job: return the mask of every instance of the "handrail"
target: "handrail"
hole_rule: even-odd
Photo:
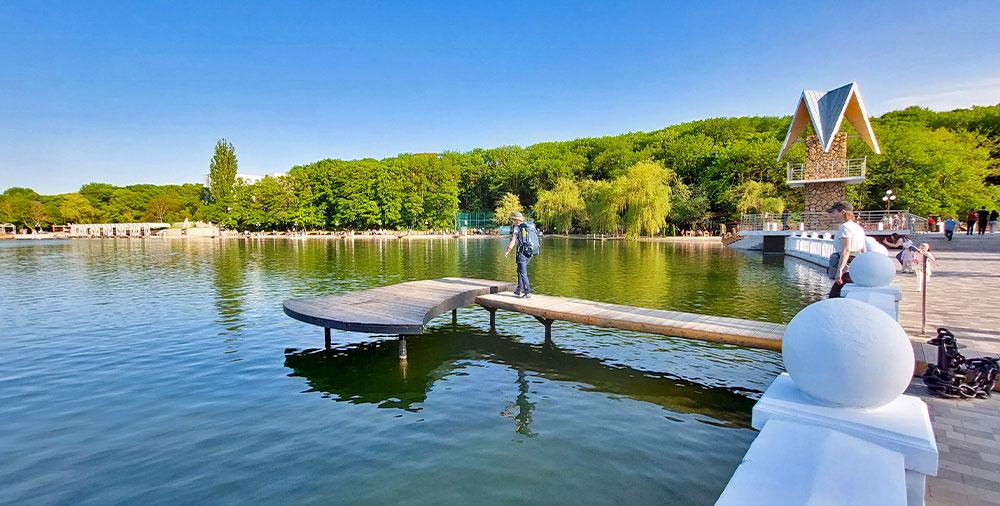
[[[864,178],[866,174],[866,158],[841,159],[819,162],[787,163],[787,181],[791,183],[815,180],[850,178]]]
[[[834,230],[840,225],[828,214],[824,212],[804,212],[800,213],[786,213],[742,214],[739,229],[743,231],[779,231],[797,230],[801,231]],[[911,231],[916,229],[915,225],[922,225],[926,223],[926,219],[912,214],[907,210],[880,210],[876,211],[858,211],[854,213],[856,221],[866,230],[888,230]]]

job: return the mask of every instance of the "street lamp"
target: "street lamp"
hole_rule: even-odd
[[[886,192],[882,199],[886,204],[886,208],[887,212],[890,209],[892,202],[896,200],[897,196],[893,192],[891,189],[890,190],[886,190]]]

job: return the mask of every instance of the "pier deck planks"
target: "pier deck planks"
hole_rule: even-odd
[[[407,282],[355,292],[319,297],[286,300],[283,305],[284,312],[289,316],[304,322],[323,327],[356,332],[413,335],[423,333],[423,325],[435,317],[448,311],[473,304],[476,296],[514,289],[516,283],[466,278],[442,278]]]
[[[556,320],[707,341],[726,343],[742,346],[780,351],[782,339],[786,326],[772,323],[662,310],[640,308],[576,299],[539,295],[534,295],[529,299],[516,298],[512,293],[495,293],[476,297],[474,302],[488,309],[499,309],[518,312],[550,320]]]

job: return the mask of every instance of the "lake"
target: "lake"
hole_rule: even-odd
[[[323,351],[323,330],[283,315],[283,299],[326,295],[419,279],[453,276],[515,280],[514,258],[503,259],[504,239],[432,240],[110,240],[0,241],[0,449],[0,502],[20,504],[99,504],[258,503],[281,504],[712,504],[719,495],[756,434],[749,426],[752,404],[782,368],[780,353],[556,322],[551,344],[544,341],[544,327],[528,315],[497,312],[496,333],[490,333],[488,312],[478,307],[459,309],[457,326],[448,313],[431,322],[425,335],[408,338],[408,362],[399,362],[397,337],[333,331],[334,349]],[[592,241],[544,238],[540,255],[528,266],[534,292],[645,307],[787,323],[801,308],[824,297],[829,283],[819,271],[793,259],[774,259],[708,244]]]

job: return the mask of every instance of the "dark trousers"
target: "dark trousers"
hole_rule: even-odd
[[[845,272],[842,277],[844,284],[837,284],[835,279],[833,285],[830,291],[828,298],[838,298],[842,297],[841,292],[843,285],[849,283],[853,283],[849,273]]]
[[[978,221],[978,231],[979,235],[984,235],[988,225],[988,221],[983,220],[979,220],[981,221]]]
[[[842,297],[841,292],[844,284],[850,283],[854,283],[850,276],[849,272],[845,272],[842,276],[843,284],[838,284],[834,279],[834,283],[831,289],[828,298],[838,298]],[[851,256],[848,260],[848,265],[852,262],[855,257]]]
[[[975,227],[976,221],[977,220],[967,220],[967,235],[972,235]]]
[[[951,241],[954,233],[954,230],[949,230],[945,229],[944,234],[948,241]]]
[[[527,267],[532,257],[521,253],[522,252],[517,252],[515,259],[516,260],[517,276],[517,286],[516,293],[527,294],[531,293],[530,283],[528,276]]]

